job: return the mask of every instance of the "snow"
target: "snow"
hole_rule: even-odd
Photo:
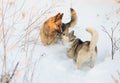
[[[14,77],[13,83],[25,83],[23,82],[30,83],[114,83],[111,76],[115,75],[117,79],[118,77],[116,74],[118,70],[120,73],[120,55],[118,51],[115,55],[114,60],[111,59],[111,45],[110,40],[106,34],[102,31],[102,29],[101,25],[106,26],[104,27],[108,30],[116,24],[119,20],[120,11],[116,14],[115,12],[120,8],[120,4],[117,3],[113,0],[79,0],[75,1],[71,0],[72,1],[66,0],[58,0],[54,1],[50,0],[27,0],[23,1],[21,0],[17,0],[15,4],[15,8],[14,10],[14,6],[10,8],[8,13],[6,17],[10,16],[9,14],[11,14],[17,9],[24,3],[24,5],[21,9],[16,15],[15,21],[16,23],[13,30],[14,33],[11,33],[7,48],[7,72],[12,72],[17,62],[19,62],[19,64],[16,73]],[[69,48],[69,44],[65,44],[60,41],[58,43],[50,45],[51,46],[43,46],[40,40],[39,35],[39,31],[40,27],[45,20],[51,16],[52,16],[59,12],[63,12],[64,13],[63,22],[67,22],[71,19],[70,18],[69,8],[72,7],[76,10],[78,18],[78,22],[76,26],[75,27],[70,29],[70,31],[74,30],[76,36],[84,41],[89,40],[91,40],[91,35],[85,31],[86,26],[87,27],[93,27],[98,31],[99,35],[99,39],[97,45],[98,49],[98,53],[94,68],[89,68],[88,63],[88,62],[85,63],[80,70],[78,70],[76,64],[72,59],[67,56],[67,49]],[[25,45],[25,41],[26,43],[24,36],[26,32],[26,27],[31,23],[35,21],[39,16],[41,18],[35,22],[31,27],[29,30],[33,30],[29,35],[28,37],[29,39]],[[1,53],[0,54],[0,74],[2,73],[2,69],[3,49],[0,49]],[[12,18],[8,18],[5,22],[7,27],[12,25]],[[11,45],[13,45],[18,41],[20,42],[11,49]],[[25,12],[25,17],[23,20],[21,14]],[[0,43],[0,47],[2,48],[2,43]],[[47,10],[48,10],[44,15],[43,13]],[[114,35],[118,37],[119,34]],[[33,20],[28,20],[31,18]],[[11,0],[9,1],[13,1],[15,0]],[[52,6],[52,8],[48,8]]]

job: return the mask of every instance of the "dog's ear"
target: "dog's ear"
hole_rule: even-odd
[[[54,22],[56,22],[58,18],[61,14],[59,12],[56,16],[55,14],[55,18]]]
[[[72,37],[74,35],[74,31],[71,31]]]
[[[74,36],[74,31],[72,31],[69,33],[70,37]]]
[[[59,12],[56,16],[55,14],[55,18],[57,18],[60,14]]]
[[[62,13],[63,14],[58,14],[55,19],[55,22],[59,20],[62,20],[62,18],[64,14]]]
[[[63,19],[62,18],[64,14],[65,13],[62,13],[59,18],[59,19]]]
[[[71,31],[69,34],[70,41],[74,40],[76,37],[74,34],[74,31]]]

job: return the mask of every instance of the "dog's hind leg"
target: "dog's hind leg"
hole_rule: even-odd
[[[77,61],[76,59],[78,69],[80,69],[82,65],[88,58],[89,57],[87,52],[83,49],[81,49],[78,54],[77,57]]]
[[[85,61],[85,58],[82,57],[82,55],[78,55],[76,61],[78,70],[79,69],[80,69],[82,65]]]
[[[77,68],[80,69],[82,65],[82,61],[77,58],[76,63],[77,61]]]

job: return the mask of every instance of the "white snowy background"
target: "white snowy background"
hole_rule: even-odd
[[[113,29],[120,20],[120,4],[115,0],[59,0],[1,0],[0,3],[0,59],[0,75],[4,75],[4,72],[11,74],[14,70],[17,63],[19,63],[16,70],[12,80],[11,83],[120,83],[120,52],[118,51],[114,54],[114,58],[112,61],[111,48],[111,42],[108,36],[105,32],[102,31],[102,26],[104,26],[110,34],[111,27]],[[62,21],[65,23],[70,21],[70,9],[71,7],[75,9],[78,17],[77,25],[74,27],[69,29],[71,30],[69,31],[74,30],[76,36],[84,41],[89,40],[91,40],[91,35],[85,31],[85,28],[90,26],[94,28],[98,31],[99,35],[99,39],[97,44],[98,50],[97,59],[96,59],[94,68],[89,68],[88,64],[87,63],[83,64],[82,69],[78,70],[74,61],[67,56],[67,48],[70,47],[66,44],[63,44],[60,40],[58,43],[48,46],[43,46],[40,39],[39,34],[40,29],[45,20],[46,20],[50,17],[57,14],[59,12],[64,13],[64,16]],[[117,30],[115,33],[115,38],[120,38],[120,25],[118,25]],[[6,50],[6,68],[3,67],[5,51],[3,50]],[[4,26],[4,31],[5,37],[3,37],[3,28]],[[2,17],[4,17],[4,24],[3,21]],[[6,47],[6,49],[4,49],[4,44]],[[2,14],[3,12],[4,16],[2,16]],[[5,38],[5,43],[3,42],[4,40]]]

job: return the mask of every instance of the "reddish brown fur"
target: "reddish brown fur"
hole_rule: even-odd
[[[40,31],[41,43],[42,41],[43,45],[49,45],[57,41],[58,39],[56,31],[60,31],[60,26],[61,28],[63,14],[58,13],[58,14],[48,19],[43,25],[42,29]]]

